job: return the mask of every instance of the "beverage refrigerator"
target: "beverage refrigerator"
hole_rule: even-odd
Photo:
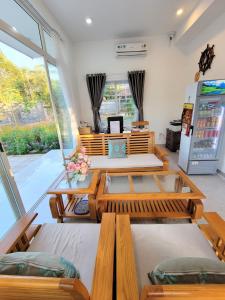
[[[203,81],[195,83],[187,87],[185,98],[186,112],[184,111],[190,121],[186,123],[186,118],[183,112],[183,120],[181,138],[179,157],[178,164],[187,174],[215,174],[217,170],[220,157],[221,149],[223,142],[225,127],[225,80],[211,80],[209,81]]]

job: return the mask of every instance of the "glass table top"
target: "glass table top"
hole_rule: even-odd
[[[86,177],[84,181],[78,181],[74,179],[76,178],[71,178],[70,174],[66,173],[64,175],[55,185],[51,187],[51,190],[56,189],[56,190],[73,189],[84,189],[89,188],[90,185],[93,177],[93,173],[91,171]]]
[[[162,192],[167,193],[191,193],[192,189],[186,185],[178,188],[179,177],[180,178],[179,174],[157,175],[152,174],[150,175],[132,175],[116,176],[112,174],[107,174],[106,176],[105,193],[111,193],[109,194],[118,193],[158,193]]]

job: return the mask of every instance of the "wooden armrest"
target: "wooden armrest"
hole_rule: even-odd
[[[41,225],[39,224],[33,224],[35,225],[31,225],[26,232],[26,235],[29,241],[31,241],[33,237],[35,237],[41,227]]]
[[[89,294],[86,288],[79,279],[62,278],[40,277],[13,276],[8,276],[0,275],[0,299],[9,300],[73,300],[90,300]]]
[[[113,294],[113,281],[114,259],[115,232],[115,214],[111,213],[105,213],[102,218],[100,235],[98,245],[97,255],[96,258],[94,275],[93,279],[92,286],[91,300],[112,300]]]
[[[24,235],[33,221],[37,216],[39,214],[35,213],[29,213],[21,218],[9,231],[7,234],[0,243],[0,253],[4,254],[7,253],[11,252],[20,238]]]
[[[155,154],[159,154],[157,155],[163,159],[167,159],[168,153],[165,149],[157,145],[156,146],[155,144],[154,149]]]
[[[186,299],[199,300],[211,299],[216,300],[216,299],[220,300],[224,299],[225,291],[225,284],[187,284],[185,285],[153,285],[145,286],[142,291],[141,300],[155,300],[159,299],[159,300],[163,299],[167,300],[182,300]]]
[[[116,224],[116,251],[117,255],[116,256],[117,262],[116,260],[117,280],[117,300],[139,300],[139,293],[138,289],[136,268],[132,237],[130,224],[130,220],[128,215],[117,215]]]
[[[211,228],[219,237],[220,238],[225,242],[225,221],[215,212],[205,212],[203,216],[207,221]]]

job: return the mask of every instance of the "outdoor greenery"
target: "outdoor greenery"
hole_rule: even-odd
[[[0,112],[10,114],[11,124],[0,126],[0,139],[4,146],[8,155],[18,155],[36,153],[45,153],[52,149],[58,149],[59,147],[58,137],[55,125],[53,122],[46,122],[23,125],[17,118],[17,110],[19,109],[25,112],[29,112],[41,102],[47,109],[51,107],[50,98],[45,70],[40,64],[32,69],[19,67],[14,64],[0,51]]]
[[[59,145],[57,133],[56,128],[54,123],[40,123],[36,125],[16,126],[18,127],[4,126],[0,127],[0,138],[6,150],[7,154],[13,155],[17,155],[33,153],[43,153],[47,152],[52,149],[59,149]]]
[[[107,117],[115,115],[119,115],[123,116],[124,120],[124,126],[128,128],[131,126],[131,122],[137,120],[137,109],[130,91],[129,85],[127,81],[111,81],[106,83],[103,96],[103,100],[100,111],[101,121],[101,125],[103,129],[107,127]]]
[[[5,111],[11,113],[12,119],[15,125],[17,122],[15,112],[18,107],[22,107],[23,111],[28,112],[39,103],[42,102],[45,106],[50,107],[50,99],[46,75],[44,68],[41,66],[37,66],[33,69],[24,68],[20,68],[14,64],[0,51],[0,108],[1,112]]]

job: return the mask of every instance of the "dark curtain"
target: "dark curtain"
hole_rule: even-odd
[[[104,73],[100,73],[98,74],[87,74],[86,76],[86,80],[89,94],[91,102],[93,114],[95,131],[97,133],[99,133],[100,129],[100,116],[99,112],[103,98],[103,93],[105,85],[106,79],[106,74]]]
[[[128,78],[129,84],[133,98],[139,113],[139,121],[143,121],[144,116],[143,111],[143,102],[144,86],[145,76],[145,72],[144,70],[142,71],[134,71],[128,72]]]

